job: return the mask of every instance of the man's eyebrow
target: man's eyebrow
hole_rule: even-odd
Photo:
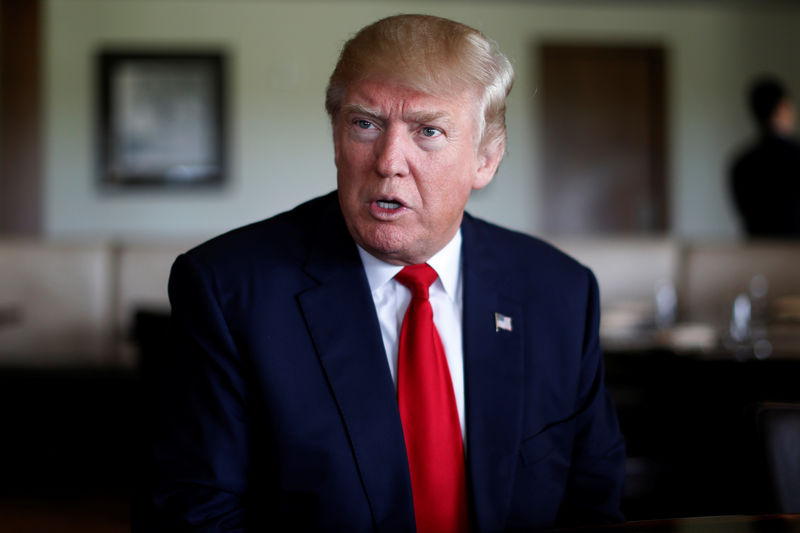
[[[407,118],[416,123],[423,124],[433,122],[439,120],[443,120],[446,122],[450,122],[450,116],[448,113],[440,111],[423,111],[414,113],[414,112],[408,114]]]
[[[443,111],[420,111],[416,112],[409,112],[404,117],[405,120],[420,124],[428,123],[439,120],[443,120],[448,123],[451,122],[450,115]],[[351,103],[343,106],[342,112],[348,114],[360,114],[380,120],[385,120],[385,117],[378,111],[357,103]]]
[[[351,114],[353,113],[365,115],[373,118],[380,119],[385,118],[377,111],[357,103],[350,103],[343,106],[342,112]]]

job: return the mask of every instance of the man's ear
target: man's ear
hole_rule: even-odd
[[[475,176],[472,187],[474,189],[480,189],[488,185],[493,178],[496,172],[504,153],[505,143],[505,139],[501,138],[488,143],[480,148],[477,159],[478,168],[476,170]]]

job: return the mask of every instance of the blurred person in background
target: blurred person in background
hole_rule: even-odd
[[[759,138],[735,158],[731,174],[731,182],[735,203],[749,237],[776,238],[800,238],[800,146],[793,137],[796,125],[796,109],[788,92],[780,81],[772,77],[760,77],[751,84],[749,92],[749,106],[759,131]]]

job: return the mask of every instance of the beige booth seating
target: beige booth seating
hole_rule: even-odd
[[[655,292],[658,284],[678,285],[680,274],[681,247],[674,241],[667,238],[598,238],[562,238],[551,241],[557,246],[593,270],[598,282],[601,298],[601,335],[608,346],[614,340],[627,339],[640,328],[652,325],[655,319]]]
[[[760,274],[766,277],[768,284],[767,301],[773,303],[781,297],[800,295],[800,243],[762,241],[761,242],[710,244],[694,244],[686,247],[684,262],[684,279],[680,293],[681,308],[686,319],[723,324],[729,320],[733,302],[737,294],[747,292],[752,278]]]
[[[0,363],[6,365],[92,365],[113,363],[116,355],[112,345],[112,326],[113,308],[109,296],[113,291],[112,252],[108,246],[95,243],[68,244],[26,241],[0,241]]]
[[[116,303],[116,324],[122,340],[120,347],[122,357],[127,360],[135,360],[136,354],[130,335],[133,329],[135,313],[142,310],[169,313],[169,302],[167,292],[168,279],[172,264],[178,255],[194,246],[196,242],[180,243],[137,244],[129,242],[118,247],[118,295]]]
[[[171,265],[177,255],[199,242],[143,243],[66,243],[35,241],[0,240],[0,365],[57,366],[93,365],[130,366],[139,360],[131,337],[136,311],[169,312],[166,288]],[[769,281],[768,299],[771,304],[786,296],[800,296],[800,245],[781,242],[682,244],[667,238],[557,238],[550,241],[595,271],[600,288],[603,311],[601,327],[606,338],[620,339],[653,323],[654,312],[654,288],[661,282],[673,283],[677,289],[681,321],[712,323],[718,332],[723,330],[736,294],[747,291],[750,280],[759,273]],[[800,297],[794,301],[800,318]]]
[[[604,307],[612,307],[635,302],[652,307],[656,284],[663,281],[675,284],[679,281],[681,251],[680,247],[674,240],[666,238],[561,238],[550,241],[555,245],[593,270],[597,278]]]

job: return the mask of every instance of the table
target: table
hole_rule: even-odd
[[[721,516],[630,522],[613,526],[582,528],[566,530],[560,532],[589,533],[629,533],[633,532],[654,533],[800,533],[800,515],[794,515],[759,515],[749,516],[745,515]]]
[[[800,402],[800,358],[773,358],[742,361],[660,350],[638,352],[606,352],[606,383],[616,403],[629,457],[629,468],[623,507],[624,514],[631,520],[669,517],[744,514],[759,515],[778,511],[764,462],[765,458],[756,418],[757,408],[761,402]]]
[[[126,533],[130,531],[130,503],[127,498],[105,496],[81,497],[0,498],[0,531],[18,533],[56,532],[61,533]]]

